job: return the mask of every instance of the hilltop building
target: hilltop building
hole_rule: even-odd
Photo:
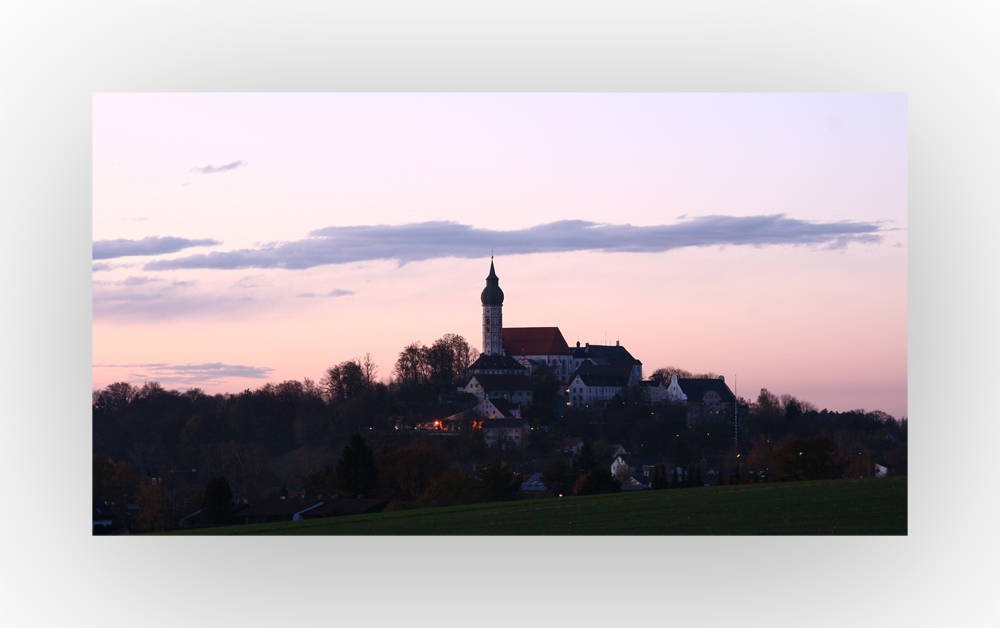
[[[700,378],[677,378],[676,374],[672,374],[669,384],[664,385],[663,381],[643,383],[643,392],[648,402],[660,404],[665,403],[680,404],[686,407],[687,425],[691,426],[724,422],[733,416],[736,400],[734,393],[727,386],[723,376],[714,379]]]
[[[605,403],[629,388],[642,384],[642,364],[617,342],[614,346],[584,344],[571,349],[558,327],[503,327],[502,311],[504,298],[492,257],[485,287],[481,294],[483,343],[481,356],[467,369],[469,378],[462,391],[475,394],[482,399],[503,400],[527,406],[531,404],[531,378],[547,368],[556,376],[567,404],[573,407],[586,407]]]

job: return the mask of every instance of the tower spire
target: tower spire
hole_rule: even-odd
[[[491,257],[490,273],[486,280],[486,286],[481,295],[481,301],[483,308],[483,355],[503,355],[502,322],[502,307],[504,295],[498,284],[499,279],[496,274],[492,254]]]

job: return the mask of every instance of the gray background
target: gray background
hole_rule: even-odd
[[[292,2],[7,2],[0,9],[0,185],[3,348],[2,523],[0,626],[138,625],[155,626],[291,625],[299,622],[461,625],[608,624],[786,626],[1000,625],[992,569],[998,557],[995,530],[997,413],[991,401],[997,373],[995,248],[1000,99],[996,9],[970,2],[507,2],[469,3],[436,1],[323,6]],[[91,93],[100,91],[897,91],[909,96],[910,164],[909,409],[913,421],[908,538],[99,538],[90,537],[90,417]]]

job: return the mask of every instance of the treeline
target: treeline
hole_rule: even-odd
[[[806,401],[762,390],[755,400],[738,399],[737,410],[703,423],[691,423],[684,405],[648,405],[638,390],[629,390],[600,409],[567,408],[552,373],[542,368],[534,377],[534,405],[522,411],[533,427],[523,450],[488,452],[482,432],[464,420],[459,434],[448,438],[420,439],[395,428],[419,423],[423,412],[439,404],[439,395],[465,383],[466,369],[479,355],[462,337],[449,333],[428,346],[416,342],[403,348],[389,377],[381,380],[370,354],[329,367],[318,382],[308,379],[266,384],[234,394],[208,394],[201,390],[169,391],[153,381],[138,387],[121,381],[93,392],[94,495],[109,501],[130,502],[141,491],[145,478],[160,478],[177,506],[189,491],[180,474],[198,472],[194,493],[203,492],[210,478],[225,478],[235,501],[260,499],[293,477],[343,494],[343,486],[334,482],[335,466],[351,434],[364,434],[380,469],[377,494],[404,504],[429,503],[484,498],[474,491],[459,499],[455,496],[496,456],[525,472],[561,457],[564,437],[579,436],[601,456],[607,443],[624,443],[631,453],[652,455],[683,469],[721,469],[736,481],[764,475],[794,479],[814,473],[793,469],[777,473],[775,461],[781,462],[789,443],[803,439],[824,439],[816,449],[830,452],[824,474],[839,476],[872,475],[875,463],[906,474],[906,423],[879,411],[822,412]],[[709,377],[671,367],[654,371],[654,378]],[[563,494],[576,491],[589,472],[572,474],[571,486],[560,480]],[[426,493],[437,479],[451,487]],[[606,478],[590,478],[598,486]]]
[[[448,333],[427,347],[416,341],[402,350],[389,379],[378,379],[378,370],[370,354],[329,367],[318,382],[308,378],[267,384],[233,394],[208,394],[197,388],[182,392],[163,388],[157,381],[138,386],[121,381],[94,391],[92,401],[93,453],[103,459],[95,468],[95,476],[108,477],[103,460],[114,466],[128,465],[132,471],[119,470],[119,480],[107,480],[108,486],[127,486],[130,498],[134,499],[142,478],[168,471],[197,469],[202,479],[218,476],[228,478],[236,499],[258,498],[267,492],[270,478],[258,470],[269,467],[272,461],[302,448],[318,452],[338,452],[350,434],[363,431],[390,432],[400,422],[404,425],[417,421],[421,411],[437,405],[439,394],[464,383],[466,367],[479,356],[463,337]],[[485,449],[473,443],[465,450]]]

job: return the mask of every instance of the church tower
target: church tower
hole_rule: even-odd
[[[481,300],[483,307],[483,355],[503,355],[502,318],[502,307],[504,296],[498,285],[498,278],[495,273],[492,255],[489,275],[486,279],[487,284],[481,295]]]

